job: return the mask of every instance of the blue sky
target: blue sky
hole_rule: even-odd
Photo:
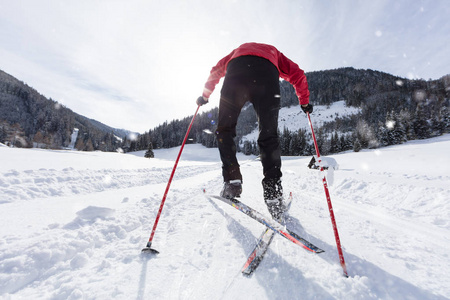
[[[436,79],[450,73],[450,2],[445,0],[424,1],[420,0],[383,1],[333,0],[290,1],[279,0],[156,1],[152,0],[106,1],[91,0],[67,1],[0,0],[0,69],[12,75],[76,112],[114,127],[143,132],[164,122],[192,115],[196,110],[195,100],[201,93],[210,69],[220,59],[240,44],[252,41],[272,44],[307,72],[351,66],[356,68],[373,69],[408,78]],[[219,85],[207,106],[201,107],[203,111],[218,105]]]

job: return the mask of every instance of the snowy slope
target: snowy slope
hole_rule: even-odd
[[[312,121],[315,128],[320,128],[324,122],[330,122],[336,119],[336,117],[343,117],[357,114],[361,112],[361,108],[351,107],[347,107],[344,100],[332,103],[331,106],[319,105],[314,106],[314,110],[312,118]],[[285,128],[292,132],[298,131],[300,129],[309,130],[308,120],[299,105],[292,105],[294,106],[281,108],[279,112],[279,122],[278,126],[281,131]],[[257,141],[259,130],[256,128],[253,132],[243,137],[242,141],[248,140],[251,141]]]
[[[217,149],[206,149],[199,145],[186,145],[167,199],[153,244],[161,253],[154,257],[141,256],[140,251],[146,244],[176,156],[179,149],[155,150],[156,159],[145,159],[142,152],[131,154],[0,148],[0,299],[450,299],[450,203],[450,134],[442,137],[374,150],[344,153],[332,156],[340,164],[330,190],[350,278],[343,278],[319,173],[306,167],[310,157],[283,157],[283,184],[286,192],[292,191],[294,196],[288,225],[327,252],[315,256],[277,236],[259,268],[251,278],[243,277],[239,271],[262,229],[260,224],[225,204],[209,201],[202,194],[202,188],[211,193],[219,193],[221,186],[221,170]],[[262,169],[255,157],[239,156],[245,181],[242,201],[268,215],[262,200]]]
[[[347,107],[344,100],[333,102],[330,106],[318,105],[314,105],[314,111],[312,117],[314,121],[314,125],[318,128],[320,128],[324,122],[329,122],[333,121],[338,117],[343,117],[352,115],[357,114],[361,112],[361,108],[351,107]],[[282,129],[285,127],[291,131],[295,131],[299,129],[309,129],[308,119],[304,117],[304,114],[299,105],[293,105],[295,106],[281,108],[279,114],[280,115],[279,122],[279,128]]]

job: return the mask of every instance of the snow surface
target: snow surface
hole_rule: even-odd
[[[75,144],[79,133],[79,129],[78,128],[74,128],[72,133],[71,136],[71,141],[69,145],[68,144],[68,148],[71,150],[74,150],[75,148]]]
[[[324,123],[334,121],[338,117],[344,117],[360,113],[361,109],[359,108],[346,106],[344,100],[335,102],[328,106],[322,105],[315,105],[312,118],[312,122],[315,128],[320,128]],[[300,129],[309,130],[309,126],[308,119],[306,118],[304,113],[299,105],[292,105],[294,106],[281,108],[279,112],[279,120],[278,126],[281,132],[286,128],[291,132],[295,132]],[[242,138],[242,143],[246,140],[253,141],[257,141],[259,131],[257,127],[254,131]]]
[[[319,255],[309,253],[283,238],[276,236],[262,263],[253,276],[247,279],[239,271],[264,227],[226,204],[207,200],[202,194],[202,189],[217,195],[221,188],[221,167],[217,149],[207,149],[199,145],[186,145],[176,172],[153,242],[153,247],[161,252],[156,256],[141,255],[141,250],[146,244],[179,149],[155,150],[155,159],[143,158],[144,152],[130,154],[23,149],[0,147],[0,299],[450,299],[450,203],[450,134],[440,137],[379,149],[333,155],[340,167],[334,171],[334,184],[329,188],[350,278],[344,278],[338,260],[334,237],[319,171],[306,168],[311,157],[283,157],[283,183],[285,192],[293,192],[294,198],[290,212],[289,227],[327,252]],[[253,156],[239,156],[244,177],[243,202],[268,215],[262,199],[262,167]]]

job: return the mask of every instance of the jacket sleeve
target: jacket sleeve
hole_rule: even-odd
[[[303,70],[299,68],[299,66],[295,63],[289,59],[280,52],[279,55],[278,64],[280,72],[280,77],[285,80],[292,84],[295,90],[297,96],[301,105],[308,104],[309,102],[309,95],[310,95],[308,87],[307,79]]]
[[[226,68],[229,61],[233,54],[233,52],[223,58],[212,68],[209,76],[206,83],[205,84],[202,96],[208,99],[209,99],[216,86],[222,77],[224,77],[226,73]]]

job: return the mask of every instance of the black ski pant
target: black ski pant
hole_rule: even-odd
[[[218,125],[216,133],[220,155],[222,162],[223,177],[225,182],[236,179],[242,180],[242,176],[236,156],[236,146],[234,140],[237,121],[242,108],[247,101],[252,103],[258,118],[259,130],[258,144],[260,149],[261,160],[265,179],[274,178],[278,179],[282,176],[281,169],[281,154],[278,133],[278,117],[280,105],[279,71],[269,60],[255,56],[242,56],[229,61],[221,92]]]

